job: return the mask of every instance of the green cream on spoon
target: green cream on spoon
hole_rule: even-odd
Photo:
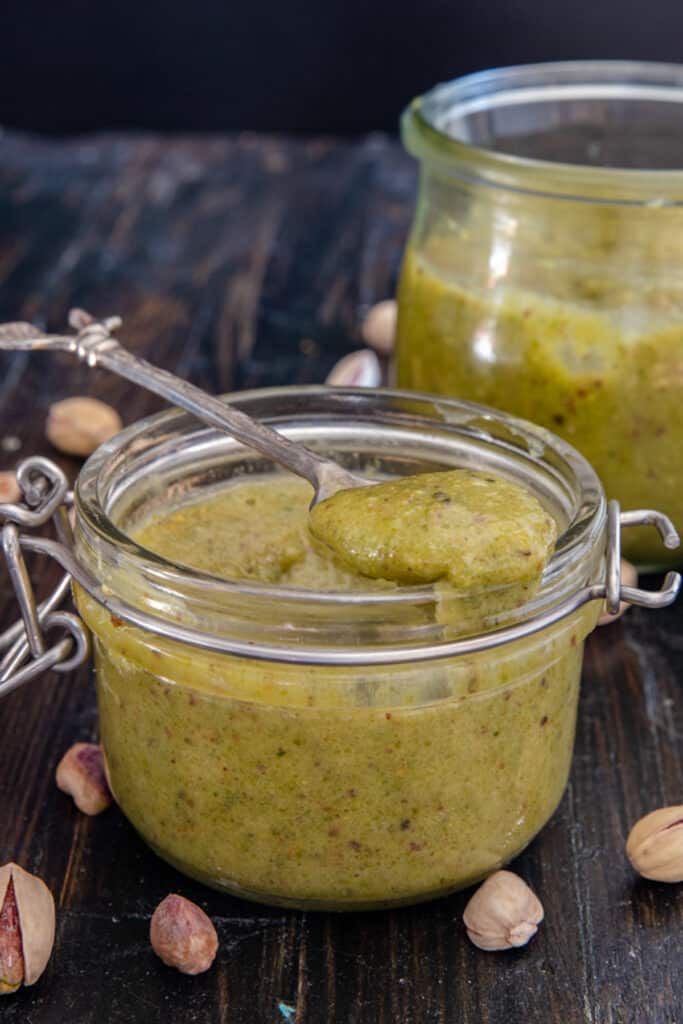
[[[314,505],[310,513],[311,533],[351,570],[368,577],[392,580],[400,584],[424,584],[445,580],[460,591],[513,584],[539,582],[557,539],[557,524],[536,498],[524,488],[486,472],[460,469],[409,476],[368,487],[338,491],[331,497]]]

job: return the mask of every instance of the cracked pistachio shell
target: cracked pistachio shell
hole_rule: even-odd
[[[491,875],[478,889],[467,904],[463,917],[469,939],[480,949],[489,951],[502,950],[523,946],[532,938],[544,916],[541,902],[525,882],[513,872],[501,870]]]
[[[43,881],[36,876],[29,873],[14,863],[10,863],[0,867],[0,909],[3,905],[10,880],[12,879],[21,932],[24,972],[23,984],[29,986],[35,983],[43,973],[50,957],[54,945],[55,933],[55,908],[53,896]]]
[[[643,877],[658,881],[673,883],[683,881],[683,805],[674,805],[653,811],[638,821],[632,829],[627,840],[626,849],[627,856],[635,870]]]

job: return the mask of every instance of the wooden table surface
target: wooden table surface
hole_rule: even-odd
[[[535,940],[521,952],[485,954],[470,946],[460,920],[468,893],[399,911],[343,915],[292,912],[254,905],[202,888],[165,865],[149,851],[116,809],[89,820],[54,786],[54,767],[69,744],[98,735],[94,692],[88,667],[69,676],[45,675],[0,703],[0,863],[14,860],[45,878],[58,902],[58,938],[48,970],[36,985],[0,1002],[2,1024],[107,1024],[219,1022],[226,1024],[528,1024],[682,1024],[683,888],[636,880],[622,853],[631,823],[652,808],[683,800],[683,631],[680,605],[657,614],[634,608],[623,621],[598,632],[588,642],[573,769],[567,792],[553,820],[514,866],[541,894],[547,917]],[[359,346],[359,323],[366,306],[392,293],[414,197],[416,171],[396,142],[375,136],[353,142],[261,138],[163,140],[156,137],[103,137],[57,143],[4,135],[0,145],[0,319],[26,318],[59,330],[71,305],[125,318],[123,336],[130,347],[214,392],[286,382],[319,382],[339,356]],[[55,457],[42,432],[50,402],[75,393],[107,399],[129,422],[160,407],[154,398],[98,371],[94,374],[62,356],[5,356],[0,379],[0,470],[35,452]],[[148,946],[149,914],[168,891],[178,891],[201,904],[216,922],[221,944],[216,964],[206,976],[186,978],[161,965]],[[41,592],[58,578],[54,565],[40,558],[32,566]],[[5,571],[0,582],[5,622],[15,611]],[[58,459],[73,479],[78,462]]]

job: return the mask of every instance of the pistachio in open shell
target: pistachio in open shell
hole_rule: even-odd
[[[23,985],[30,986],[37,981],[45,969],[53,949],[55,934],[55,911],[54,900],[50,891],[42,880],[12,862],[0,868],[0,995],[14,992]]]
[[[361,349],[345,356],[335,364],[325,380],[328,386],[378,387],[381,383],[381,368],[376,354],[370,349]]]
[[[59,401],[50,406],[45,428],[47,438],[55,448],[66,454],[87,457],[103,443],[122,430],[122,421],[117,411],[102,401],[84,396],[78,396]]]
[[[639,820],[630,831],[626,846],[626,853],[633,867],[641,876],[653,880],[670,883],[683,882],[683,805],[674,805],[655,810]]]

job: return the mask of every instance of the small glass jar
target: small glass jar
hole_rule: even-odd
[[[598,472],[608,495],[628,506],[655,505],[683,528],[683,477],[679,450],[683,429],[683,155],[683,66],[617,62],[572,62],[490,70],[441,85],[414,101],[402,117],[405,147],[420,160],[420,189],[400,281],[397,363],[398,385],[482,402],[542,424],[576,445]],[[636,530],[627,538],[626,556],[644,566],[662,565],[668,560],[652,535]]]
[[[272,472],[261,457],[177,412],[137,424],[103,447],[85,466],[76,489],[76,554],[106,593],[173,626],[170,636],[139,628],[78,588],[77,606],[93,634],[102,743],[115,798],[136,829],[163,858],[210,885],[264,902],[313,908],[354,909],[413,902],[465,886],[515,856],[548,820],[562,795],[569,770],[584,637],[594,627],[599,605],[587,605],[525,639],[457,656],[434,587],[332,594],[215,579],[184,568],[182,550],[175,565],[135,546],[129,534],[154,511],[214,490],[239,474]],[[236,405],[354,468],[390,475],[462,465],[489,467],[532,488],[561,523],[562,538],[539,595],[529,605],[482,624],[483,634],[546,614],[594,577],[604,553],[605,505],[596,475],[576,453],[544,432],[465,404],[397,394],[289,390],[237,395]],[[202,632],[206,644],[199,647],[178,640],[178,628]]]
[[[101,447],[83,467],[75,489],[73,522],[58,505],[69,485],[57,467],[38,457],[18,470],[27,504],[2,507],[4,551],[34,550],[55,557],[71,576],[78,609],[92,633],[101,735],[111,788],[123,813],[154,850],[182,871],[214,887],[265,903],[338,910],[382,907],[424,900],[470,884],[514,857],[545,824],[562,796],[570,766],[584,639],[594,626],[606,595],[614,609],[622,598],[652,606],[671,603],[681,580],[672,573],[660,594],[619,587],[619,509],[606,505],[598,478],[586,460],[563,441],[543,429],[473,404],[404,392],[316,388],[275,389],[232,396],[233,404],[298,440],[373,478],[464,466],[488,470],[529,488],[557,520],[560,537],[537,592],[512,608],[495,587],[476,595],[474,622],[464,593],[456,600],[437,585],[338,592],[219,578],[190,568],[193,554],[179,543],[172,562],[133,540],[149,517],[238,484],[243,476],[277,480],[278,468],[232,439],[175,410],[135,424]],[[16,565],[12,570],[36,661],[21,668],[28,643],[16,625],[0,641],[14,644],[0,664],[0,696],[51,665],[67,671],[88,651],[78,619],[54,609],[68,576],[38,610]],[[17,535],[15,524],[39,525],[56,513],[60,541]],[[80,647],[65,637],[48,650],[43,634],[65,627]],[[622,513],[621,525],[657,519],[649,513]],[[667,544],[677,541],[669,524],[658,523]]]

